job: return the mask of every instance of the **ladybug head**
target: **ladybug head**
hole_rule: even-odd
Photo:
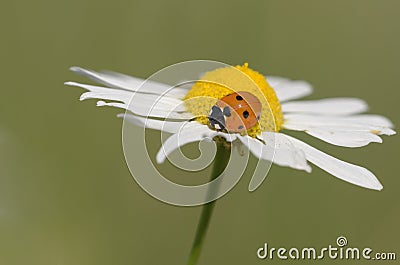
[[[216,129],[217,130],[225,130],[226,127],[224,111],[216,105],[214,105],[211,109],[210,113],[208,117],[209,122],[212,128]]]

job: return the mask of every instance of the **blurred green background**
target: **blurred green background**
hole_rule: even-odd
[[[400,41],[400,1],[394,1],[219,1],[97,1],[91,0],[49,1],[50,0],[2,2],[0,14],[1,43],[0,166],[0,264],[62,265],[67,264],[185,264],[191,246],[201,207],[184,208],[167,205],[147,195],[133,180],[125,163],[121,143],[121,120],[115,117],[119,110],[107,108],[96,108],[94,102],[78,102],[81,90],[64,86],[63,82],[69,80],[85,80],[68,71],[72,65],[118,71],[145,78],[161,68],[183,60],[210,59],[236,65],[248,61],[251,67],[263,73],[307,80],[315,86],[315,92],[310,98],[345,96],[361,97],[369,103],[371,112],[385,115],[398,125]],[[384,145],[374,144],[357,150],[335,147],[296,133],[313,145],[342,159],[365,166],[372,170],[384,185],[382,192],[368,190],[343,182],[314,167],[312,174],[274,166],[264,184],[254,193],[247,192],[249,174],[227,195],[218,201],[199,264],[308,264],[308,261],[257,260],[256,250],[266,242],[275,247],[323,247],[333,243],[340,234],[346,236],[350,245],[397,253],[397,262],[368,262],[372,264],[397,264],[400,259],[400,187],[398,155],[400,147],[398,137],[384,137]],[[359,264],[361,261],[325,260],[313,263],[330,264]],[[163,170],[175,172],[171,165],[162,165]],[[159,146],[153,145],[150,151],[155,153]]]

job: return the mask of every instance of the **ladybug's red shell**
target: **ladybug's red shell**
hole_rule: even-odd
[[[241,132],[247,130],[256,125],[260,117],[262,109],[261,103],[257,97],[252,94],[248,92],[236,92],[238,93],[233,93],[224,97],[217,102],[215,106],[212,107],[209,118],[210,124],[212,127],[218,130],[225,130],[229,132]]]

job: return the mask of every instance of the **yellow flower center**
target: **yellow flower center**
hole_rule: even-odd
[[[257,97],[262,104],[262,111],[260,119],[255,126],[247,130],[247,134],[252,137],[255,137],[263,131],[280,131],[283,119],[280,103],[272,87],[267,82],[264,76],[248,67],[248,62],[241,66],[220,68],[206,73],[192,87],[186,95],[184,99],[186,109],[195,115],[197,121],[205,125],[209,125],[208,116],[212,107],[220,99],[235,92],[245,91],[251,93]]]

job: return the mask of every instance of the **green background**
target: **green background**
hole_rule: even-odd
[[[125,163],[121,143],[121,120],[115,117],[119,110],[107,108],[95,108],[95,101],[79,103],[80,89],[63,86],[63,82],[69,80],[84,80],[67,70],[72,65],[123,72],[145,78],[165,66],[186,60],[209,59],[236,65],[248,61],[251,67],[263,73],[307,80],[315,86],[315,92],[310,98],[353,96],[365,99],[370,105],[370,111],[387,116],[397,125],[399,120],[400,1],[172,1],[97,1],[91,0],[49,1],[16,1],[3,2],[0,13],[1,44],[0,163],[0,264],[62,265],[67,264],[185,264],[200,213],[200,207],[185,208],[167,205],[147,195],[133,180]],[[400,235],[398,137],[384,137],[384,145],[375,144],[359,149],[334,147],[301,134],[296,134],[313,145],[336,156],[371,169],[385,186],[382,192],[368,190],[344,182],[313,166],[312,174],[274,166],[264,184],[252,194],[247,191],[250,174],[245,175],[235,189],[218,201],[199,264],[309,264],[298,261],[257,260],[256,251],[265,241],[274,247],[311,246],[318,248],[334,244],[339,235],[346,235],[350,246],[370,247],[377,251],[397,252],[397,262],[365,262],[372,264],[397,264],[400,259]],[[325,260],[313,263],[334,264],[359,264],[359,261]],[[170,164],[160,166],[164,171],[177,173]],[[159,146],[151,145],[149,150],[154,154]],[[177,178],[186,176],[181,171]]]

